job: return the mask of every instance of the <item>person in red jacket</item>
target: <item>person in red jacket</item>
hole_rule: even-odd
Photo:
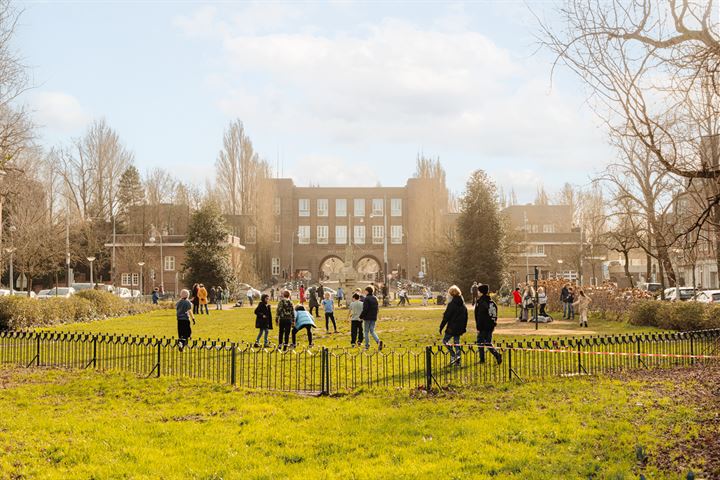
[[[516,316],[518,313],[518,306],[522,304],[522,296],[520,292],[520,288],[518,287],[517,286],[513,292],[513,298],[516,308]],[[519,311],[522,312],[522,310]],[[521,319],[520,316],[519,319]],[[520,315],[522,314],[521,312]]]

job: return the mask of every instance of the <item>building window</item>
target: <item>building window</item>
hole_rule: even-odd
[[[246,235],[246,239],[245,240],[247,244],[255,244],[256,242],[256,227],[253,225],[251,225],[247,227]]]
[[[271,275],[276,276],[280,274],[280,258],[276,257],[271,258]]]
[[[164,270],[167,271],[175,271],[176,264],[175,260],[175,256],[165,256],[164,259]]]
[[[543,227],[543,233],[555,233],[555,225],[553,224],[544,224]]]
[[[373,199],[372,202],[372,215],[377,216],[382,216],[384,210],[383,199]]]
[[[403,225],[395,225],[391,226],[391,243],[394,244],[402,244],[403,231],[402,226]]]
[[[281,198],[279,197],[274,197],[273,202],[273,214],[277,216],[281,215]]]
[[[317,243],[320,244],[327,244],[328,242],[328,230],[329,232],[328,226],[324,225],[321,225],[317,226]]]
[[[354,243],[357,244],[364,244],[365,242],[365,226],[354,226]]]
[[[280,243],[281,241],[281,227],[278,223],[274,225],[273,237],[273,241],[276,243]]]
[[[305,225],[303,226],[299,226],[298,229],[298,240],[299,244],[309,244],[310,242],[310,226]]]
[[[317,202],[317,216],[320,217],[327,217],[328,215],[328,200],[326,199],[318,199]]]
[[[365,199],[354,199],[354,216],[359,217],[364,217],[365,215]]]
[[[427,261],[426,257],[421,257],[420,260],[420,270],[423,274],[427,272]]]
[[[335,227],[335,243],[339,245],[343,245],[347,243],[347,226],[342,225],[342,226],[339,225]]]
[[[121,276],[121,286],[131,286],[131,274],[127,273],[122,273]]]
[[[545,245],[528,245],[527,248],[526,252],[527,251],[526,255],[531,257],[538,256],[545,256]]]
[[[545,255],[545,250],[544,245],[536,245],[535,253],[538,255]]]
[[[347,200],[345,199],[336,199],[335,204],[336,202],[335,209],[335,215],[338,217],[345,217],[347,214]]]
[[[402,199],[397,198],[393,198],[392,200],[391,198],[391,216],[396,217],[402,216]]]
[[[308,199],[299,199],[299,216],[302,217],[309,217],[310,215],[310,200]]]
[[[132,276],[132,286],[139,286],[140,282],[139,283],[140,277],[139,273],[133,273]]]
[[[384,229],[383,225],[373,225],[372,228],[372,243],[375,244],[383,244],[384,238]]]
[[[539,231],[539,225],[535,224],[531,224],[530,229],[531,233],[538,233]]]

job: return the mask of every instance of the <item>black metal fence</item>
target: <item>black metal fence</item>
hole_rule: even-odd
[[[339,347],[321,347],[289,350],[257,348],[244,342],[193,340],[181,351],[175,339],[104,334],[16,331],[0,332],[0,364],[119,370],[147,376],[167,376],[196,378],[248,388],[303,392],[334,393],[366,388],[428,389],[451,385],[464,386],[561,376],[590,375],[621,370],[678,366],[713,361],[720,358],[720,329],[687,332],[531,339],[517,342],[499,342],[494,345],[502,354],[503,363],[499,364],[488,353],[486,362],[481,362],[481,345],[463,345],[460,365],[451,365],[451,355],[446,346],[437,345],[422,347],[385,349],[381,351]]]

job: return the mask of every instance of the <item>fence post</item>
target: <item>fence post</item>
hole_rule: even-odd
[[[512,347],[507,350],[507,355],[508,375],[508,380],[512,382],[512,375],[513,371],[512,362]],[[480,347],[483,348],[485,347]]]
[[[329,369],[328,360],[329,356],[327,347],[323,347],[321,353],[321,395],[329,395]]]
[[[40,357],[41,347],[41,334],[38,333],[36,337],[36,366],[40,366],[40,361],[41,361]]]
[[[581,359],[581,344],[582,343],[578,342],[577,346],[578,358],[577,356],[578,362],[578,375],[581,375],[583,369]]]
[[[159,378],[161,374],[160,369],[161,371],[161,339],[157,339],[157,370],[156,377]]]
[[[694,348],[693,335],[691,334],[689,334],[690,338],[690,354],[691,356],[694,355]],[[691,357],[691,362],[690,360],[691,365],[695,363],[695,359]]]
[[[97,363],[97,336],[96,334],[93,338],[93,357],[92,361],[93,367],[95,370]]]
[[[236,385],[236,348],[237,348],[235,343],[231,343],[231,385]]]
[[[432,346],[426,346],[425,353],[425,387],[427,392],[430,392],[432,388],[432,377],[433,379],[432,370]]]

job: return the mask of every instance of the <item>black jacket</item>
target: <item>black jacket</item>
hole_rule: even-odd
[[[269,329],[273,329],[272,322],[272,316],[271,309],[270,305],[260,302],[254,311],[255,315],[256,315],[255,328]]]
[[[468,313],[462,296],[454,296],[448,304],[444,313],[440,328],[441,333],[447,324],[446,333],[454,335],[461,335],[465,333],[467,328]]]
[[[497,323],[497,306],[489,295],[482,295],[475,304],[474,313],[477,331],[492,331],[495,327]]]
[[[309,305],[310,308],[317,307],[319,307],[319,303],[317,295],[317,290],[314,288],[310,288],[306,293],[308,299]]]
[[[560,301],[562,302],[566,302],[569,294],[569,290],[567,287],[563,287],[560,294]]]
[[[376,321],[378,317],[378,312],[379,310],[377,298],[373,294],[369,294],[364,297],[363,303],[363,309],[360,315],[360,319],[367,321]]]

